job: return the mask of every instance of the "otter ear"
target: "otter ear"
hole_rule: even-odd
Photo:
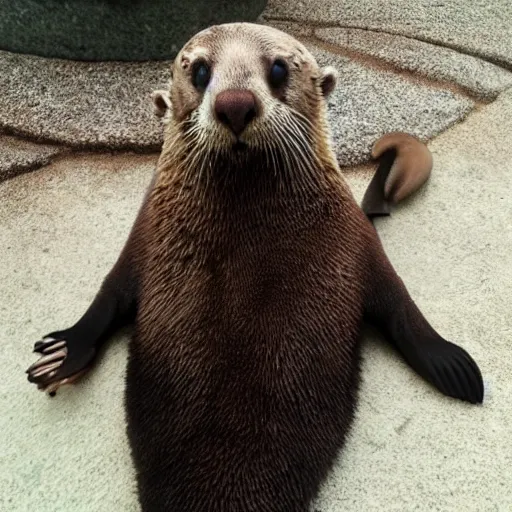
[[[165,90],[157,90],[152,93],[152,99],[154,106],[154,110],[155,114],[159,117],[164,117],[171,108],[171,102],[169,92]]]
[[[320,83],[323,95],[326,99],[334,89],[337,83],[338,73],[336,69],[330,66],[321,69],[321,81]]]

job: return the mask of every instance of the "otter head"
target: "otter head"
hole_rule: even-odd
[[[270,27],[244,23],[214,26],[199,33],[190,40],[179,53],[173,64],[170,92],[156,91],[153,97],[157,114],[166,115],[168,128],[166,137],[175,140],[178,133],[186,143],[187,150],[207,154],[214,152],[226,156],[258,152],[268,155],[283,154],[289,162],[312,157],[306,153],[318,151],[318,141],[327,141],[325,100],[336,84],[336,71],[332,68],[320,69],[314,58],[305,47],[291,36]]]

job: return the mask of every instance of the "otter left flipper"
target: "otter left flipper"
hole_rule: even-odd
[[[366,319],[383,331],[387,338],[398,350],[410,366],[420,375],[446,395],[473,403],[481,403],[483,399],[483,382],[481,372],[472,357],[462,348],[442,338],[427,321],[409,295],[402,281],[394,271],[382,249],[376,258],[373,279],[366,303]]]

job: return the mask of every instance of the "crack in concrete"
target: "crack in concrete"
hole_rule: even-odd
[[[32,141],[22,137],[14,137],[4,131],[0,130],[0,146],[4,154],[4,158],[0,160],[0,183],[16,177],[22,174],[38,170],[54,162],[58,157],[70,154],[73,150],[69,147],[61,144],[55,145],[38,144]],[[19,158],[13,156],[19,149]]]
[[[512,64],[503,59],[491,57],[482,52],[470,52],[458,45],[441,42],[432,38],[426,37],[415,37],[391,30],[387,30],[355,25],[347,25],[318,21],[311,21],[305,22],[304,20],[283,16],[274,16],[268,17],[262,14],[262,19],[271,24],[273,21],[280,22],[292,23],[313,28],[328,28],[355,29],[371,32],[385,34],[392,36],[399,36],[414,41],[426,43],[443,48],[453,50],[463,55],[478,58],[484,61],[495,65],[507,71],[512,71]]]
[[[151,151],[147,147],[130,149],[120,148],[104,148],[81,146],[74,147],[66,144],[56,144],[52,141],[44,141],[39,138],[21,136],[11,130],[7,130],[0,128],[0,136],[15,137],[22,143],[26,142],[36,144],[51,144],[57,147],[56,153],[39,156],[35,156],[33,161],[25,163],[15,163],[6,170],[0,168],[0,183],[4,182],[17,177],[23,174],[39,170],[49,165],[54,164],[69,156],[89,156],[101,154],[114,156],[123,154],[144,155],[159,155],[161,148]]]
[[[61,154],[52,156],[24,165],[15,165],[10,168],[8,172],[0,173],[0,183],[4,182],[17,177],[23,174],[36,171],[45,167],[50,164],[54,162],[56,157],[63,155]]]
[[[394,429],[395,431],[398,435],[401,435],[405,429],[409,424],[412,420],[412,417],[408,417],[397,427]]]

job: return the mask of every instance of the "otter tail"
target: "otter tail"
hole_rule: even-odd
[[[372,157],[380,160],[377,170],[365,193],[362,203],[362,209],[370,220],[377,216],[386,216],[390,214],[390,203],[396,203],[409,196],[417,190],[426,182],[430,175],[433,163],[432,156],[427,146],[411,135],[399,132],[393,132],[385,135],[376,142],[372,149]]]

